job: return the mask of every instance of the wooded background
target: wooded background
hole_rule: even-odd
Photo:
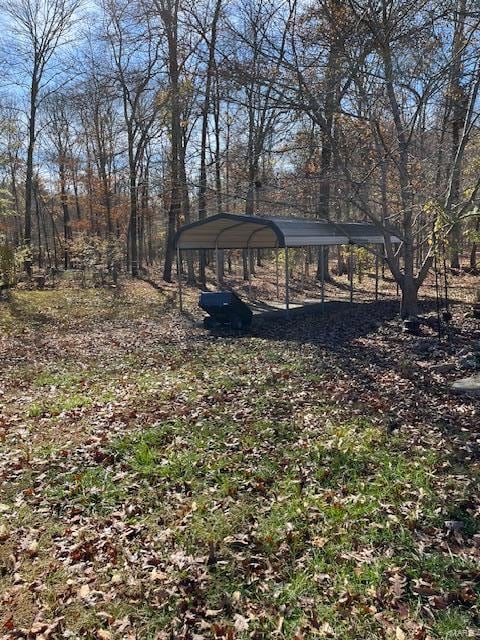
[[[451,267],[476,270],[480,219],[478,212],[480,181],[479,91],[480,81],[480,10],[477,0],[311,0],[307,2],[266,0],[111,0],[83,3],[79,0],[2,0],[1,9],[0,144],[0,243],[26,271],[100,266],[108,273],[125,269],[135,276],[161,261],[164,280],[172,280],[173,236],[179,225],[219,212],[317,217],[335,220],[371,220],[382,229],[395,225],[403,235],[400,252],[386,242],[386,258],[407,305],[412,304],[438,252],[444,252]],[[205,255],[187,257],[189,282],[205,281]]]

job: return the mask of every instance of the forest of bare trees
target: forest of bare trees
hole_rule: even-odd
[[[193,4],[179,0],[98,0],[89,4],[80,0],[3,0],[1,4],[0,157],[0,240],[4,265],[9,255],[26,275],[100,265],[107,275],[126,270],[136,277],[157,264],[167,282],[172,279],[174,234],[179,225],[219,212],[265,214],[372,221],[383,230],[392,225],[400,231],[402,242],[399,251],[386,242],[386,261],[403,294],[405,308],[414,307],[418,290],[440,251],[452,269],[477,269],[480,234],[478,207],[480,196],[480,10],[476,0],[285,0],[201,0]],[[205,282],[206,255],[188,255],[189,282]]]

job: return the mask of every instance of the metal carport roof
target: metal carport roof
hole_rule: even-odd
[[[193,223],[182,226],[176,234],[175,243],[178,249],[272,248],[350,244],[383,244],[384,236],[381,230],[373,224],[362,222],[333,223],[325,220],[268,216],[251,216],[221,213]],[[391,237],[392,242],[400,242],[399,238],[392,232]]]

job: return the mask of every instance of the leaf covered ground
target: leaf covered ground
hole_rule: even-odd
[[[0,482],[0,638],[192,639],[309,638],[424,640],[479,637],[480,540],[478,536],[480,447],[479,401],[450,395],[447,383],[460,372],[439,373],[431,366],[449,359],[478,339],[480,326],[456,303],[450,339],[439,343],[432,332],[421,338],[400,334],[396,302],[333,306],[324,315],[256,323],[250,335],[210,334],[192,324],[191,314],[180,316],[172,303],[172,291],[159,291],[144,283],[126,283],[121,291],[88,290],[20,291],[0,305]]]

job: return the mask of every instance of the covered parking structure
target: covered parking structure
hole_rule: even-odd
[[[219,259],[219,251],[223,249],[244,249],[249,253],[251,249],[275,249],[277,257],[277,284],[278,282],[278,249],[285,249],[285,306],[287,313],[290,305],[289,284],[289,263],[288,252],[289,248],[307,247],[322,247],[336,245],[383,245],[387,239],[394,243],[400,243],[400,239],[396,233],[365,222],[345,222],[339,223],[318,219],[293,218],[270,216],[254,216],[222,213],[182,226],[178,231],[175,238],[180,304],[182,309],[182,273],[181,250],[215,250],[217,284],[220,284]],[[322,278],[322,303],[324,299],[324,283]],[[246,262],[250,264],[249,257]]]

